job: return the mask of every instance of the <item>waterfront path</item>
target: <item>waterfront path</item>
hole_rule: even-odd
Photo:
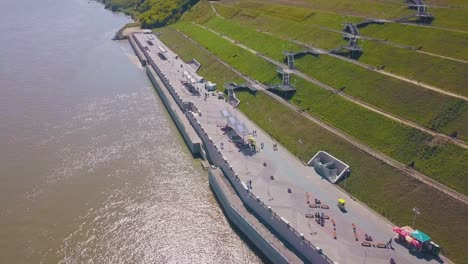
[[[412,256],[406,248],[393,242],[394,249],[381,249],[374,247],[369,248],[361,246],[365,234],[372,235],[374,243],[381,242],[385,244],[395,234],[390,230],[393,226],[382,217],[356,201],[349,199],[346,193],[327,181],[322,179],[311,167],[307,167],[291,154],[280,146],[277,151],[273,150],[273,144],[278,144],[240,112],[223,100],[211,95],[204,101],[204,93],[200,96],[190,93],[182,83],[184,81],[183,72],[187,71],[193,76],[197,76],[192,68],[176,57],[174,53],[156,38],[153,46],[147,46],[155,62],[170,81],[173,87],[184,101],[190,101],[194,103],[201,113],[197,120],[208,134],[226,159],[243,182],[252,181],[252,193],[257,196],[274,211],[285,219],[315,245],[321,248],[325,254],[338,263],[389,263],[390,258],[394,258],[397,263],[435,263],[435,261],[429,261]],[[231,112],[251,131],[257,131],[255,139],[259,144],[264,143],[265,148],[251,155],[238,150],[220,128],[228,123],[221,113],[224,109]],[[336,222],[336,240],[333,236],[333,226],[329,219],[323,228],[312,219],[306,218],[305,213],[324,213]],[[311,203],[317,198],[324,204],[328,205],[331,209],[320,209],[310,208],[307,203],[307,194]],[[343,213],[335,206],[338,198],[347,198],[348,213]],[[163,60],[157,55],[159,45],[168,51],[164,55],[169,59]],[[355,241],[353,233],[353,224],[355,225],[359,241]],[[272,119],[271,126],[275,125],[276,120]],[[288,194],[288,187],[292,192]]]

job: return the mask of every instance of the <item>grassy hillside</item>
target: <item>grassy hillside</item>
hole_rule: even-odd
[[[464,163],[468,158],[468,151],[450,144],[440,144],[429,135],[414,129],[397,124],[380,115],[373,113],[337,96],[329,97],[327,92],[300,79],[297,84],[298,90],[292,101],[306,109],[314,115],[327,117],[324,121],[330,123],[368,145],[406,164],[415,161],[416,169],[437,180],[461,192],[468,193],[468,186],[465,180],[468,175],[464,171],[468,171],[468,166]],[[182,31],[223,60],[232,65],[244,74],[263,83],[280,82],[276,78],[275,67],[254,54],[243,49],[215,34],[194,24],[182,22],[172,26]],[[355,88],[347,86],[346,90],[356,88],[356,95],[373,95],[380,106],[384,103],[388,104],[390,110],[392,105],[398,105],[407,96],[421,97],[420,105],[414,102],[406,107],[414,107],[413,111],[433,111],[433,115],[437,116],[439,112],[429,105],[422,110],[428,100],[440,105],[447,104],[447,108],[451,106],[451,101],[439,100],[437,96],[431,99],[431,94],[422,89],[420,94],[415,94],[415,88],[402,89],[395,92],[393,87],[399,88],[398,83],[392,86],[393,79],[385,76],[385,81],[377,79],[371,84],[363,83],[368,80],[373,81],[372,77],[366,76]],[[311,69],[310,73],[320,79],[337,75],[327,71],[337,69],[336,62],[331,60],[325,70],[315,67],[320,63],[311,64],[306,67],[302,66],[303,60],[316,59],[311,56],[298,60],[298,68],[306,70]],[[252,45],[264,46],[269,47],[266,51],[282,45],[280,40],[276,43],[265,42],[269,36],[267,35],[263,38],[256,38],[252,41]],[[352,72],[353,69],[345,69],[346,76],[342,76],[331,80],[344,80],[351,79],[356,75],[365,76],[366,73],[359,72]],[[245,30],[237,30],[238,35],[249,36],[249,32]],[[357,66],[357,70],[370,72]],[[222,32],[228,35],[232,31],[228,30]],[[412,95],[404,95],[408,91],[412,91]],[[343,87],[340,82],[336,87]],[[322,72],[318,77],[317,72]],[[350,64],[338,64],[343,65],[354,65]],[[422,114],[414,116],[425,116]]]
[[[291,110],[262,93],[255,96],[245,93],[238,93],[241,103],[240,109],[290,151],[303,159],[310,157],[318,150],[325,150],[339,157],[353,167],[353,173],[346,183],[346,190],[359,199],[398,225],[410,224],[413,216],[411,209],[415,206],[419,207],[423,213],[418,219],[418,226],[423,230],[429,230],[434,240],[441,244],[445,255],[461,263],[468,261],[467,257],[463,253],[463,249],[468,246],[464,239],[464,234],[468,233],[467,226],[463,224],[467,216],[468,208],[464,205],[425,185],[406,176],[399,171],[373,158],[350,145]],[[163,29],[162,40],[170,47],[180,54],[185,61],[195,58],[203,63],[202,68],[217,68],[222,66],[208,54],[195,46],[174,31]],[[214,72],[206,71],[204,76],[211,80],[219,81],[231,77],[234,73],[227,70]],[[326,104],[326,95],[319,93],[315,94]],[[451,232],[451,225],[460,227],[460,232]],[[296,143],[300,138],[305,143],[300,146]],[[443,201],[435,207],[433,201]],[[442,206],[445,213],[439,213]],[[455,240],[462,243],[451,243]],[[333,94],[328,96],[334,98]],[[321,106],[326,109],[326,105]]]
[[[447,56],[464,60],[468,60],[468,52],[465,48],[468,44],[468,32],[464,32],[451,31],[437,28],[421,27],[397,23],[386,23],[384,24],[371,24],[364,27],[360,28],[361,35],[367,36],[384,40],[389,40],[393,42],[414,47],[420,50],[433,53],[440,55]],[[300,22],[299,25],[304,26],[318,26],[329,29],[341,31],[343,23],[350,22],[355,23],[364,22],[365,18],[352,16],[301,8],[302,12],[309,14],[304,20],[300,21],[295,17],[284,16],[280,18],[294,22]],[[246,9],[242,9],[237,6],[226,5],[218,2],[215,6],[218,11],[223,17],[242,21],[243,19],[248,20],[248,17],[242,17],[241,11],[246,13]],[[248,9],[253,18],[262,14],[278,18],[274,13],[270,12]],[[291,23],[290,26],[296,26],[296,23]],[[291,39],[295,36],[291,34]]]
[[[344,92],[385,110],[435,130],[450,134],[456,131],[461,138],[467,138],[468,132],[468,125],[464,122],[459,122],[466,116],[468,106],[464,101],[452,98],[400,80],[373,72],[356,65],[326,55],[322,55],[317,58],[309,56],[296,60],[296,67],[311,76],[338,89],[345,87]],[[284,58],[281,51],[288,50],[299,50],[304,49],[295,44],[255,30],[215,17],[213,17],[203,25],[230,37],[278,61],[283,62]],[[425,60],[430,57],[424,56],[418,61],[425,66],[427,72],[435,72],[443,70],[438,64],[434,65],[431,60]],[[374,48],[376,54],[382,51],[392,58],[399,57],[406,59],[405,53],[385,52],[385,49]],[[462,87],[464,78],[457,79],[458,76],[468,77],[464,75],[455,68],[449,72]],[[444,114],[458,104],[460,111],[448,116]],[[452,61],[447,61],[446,67],[451,68]],[[371,60],[376,57],[371,54],[367,57]],[[355,80],[355,76],[361,76],[360,81]],[[441,77],[440,82],[449,81]],[[435,122],[443,117],[443,122]],[[452,131],[447,130],[449,124]],[[431,107],[438,104],[438,108]],[[401,71],[407,68],[401,67]],[[432,59],[437,61],[438,57]]]
[[[212,33],[200,27],[190,23],[178,23],[173,25],[173,27],[182,31],[193,39],[207,48],[211,52],[225,61],[246,75],[255,79],[263,83],[267,83],[273,79],[276,75],[275,71],[276,67],[273,65],[265,61],[260,59],[251,53],[230,43],[219,36]]]
[[[418,228],[427,231],[441,246],[445,255],[455,261],[461,263],[468,261],[467,255],[463,253],[465,248],[468,244],[464,239],[468,231],[463,219],[468,217],[468,207],[421,183],[405,176],[392,168],[379,161],[374,159],[333,136],[295,112],[281,105],[261,92],[255,97],[247,93],[241,93],[236,95],[241,101],[240,109],[293,153],[301,157],[310,157],[319,150],[324,150],[338,156],[352,167],[353,173],[346,183],[346,190],[397,225],[407,225],[411,223],[413,214],[411,210],[415,205],[424,212],[418,219]],[[451,225],[463,229],[458,232],[452,232]],[[305,142],[303,146],[296,143],[300,139]]]
[[[230,82],[242,83],[243,79],[233,72],[227,67],[219,62],[214,58],[205,53],[177,32],[169,28],[161,28],[156,31],[162,33],[160,38],[163,42],[167,43],[170,48],[174,50],[187,62],[195,58],[202,64],[198,72],[200,75],[217,84],[219,89],[223,89],[223,84]]]
[[[468,63],[448,59],[430,55],[412,50],[362,39],[358,42],[363,48],[363,52],[358,60],[375,67],[384,67],[386,71],[392,72],[407,78],[438,87],[438,88],[466,96],[468,96],[468,89],[465,88],[465,84],[468,80]],[[213,27],[217,26],[221,33],[224,29],[232,31],[236,22],[257,30],[265,31],[285,39],[295,39],[307,44],[327,50],[329,50],[348,44],[343,38],[341,33],[333,32],[313,25],[309,25],[305,22],[298,22],[275,17],[271,14],[262,14],[259,12],[249,11],[251,16],[244,16],[242,10],[228,21],[214,17],[209,20],[205,25]],[[445,40],[451,43],[449,47],[463,50],[463,38],[454,36],[452,38]],[[444,46],[444,42],[440,42],[435,45],[435,41],[432,41],[433,45],[440,49]],[[248,39],[251,37],[245,37],[242,39]]]
[[[364,18],[376,18],[392,20],[398,19],[407,15],[414,14],[415,10],[409,9],[405,2],[393,1],[354,0],[288,0],[289,5],[296,10],[301,9],[309,9],[311,10],[338,14],[342,16],[352,16]],[[451,5],[451,8],[441,7],[436,7],[432,6],[428,8],[428,12],[436,16],[430,25],[453,30],[466,30],[468,5],[464,4],[459,4]],[[234,4],[244,9],[253,9],[261,11],[267,11],[274,8],[278,5],[285,5],[286,2],[282,0],[254,1],[244,0],[240,1],[226,0],[222,3]],[[294,12],[289,17],[296,20],[301,17]],[[303,13],[306,11],[299,11]]]

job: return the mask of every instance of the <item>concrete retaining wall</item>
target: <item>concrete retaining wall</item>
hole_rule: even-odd
[[[136,55],[140,61],[142,65],[142,66],[146,66],[147,62],[147,60],[146,58],[139,47],[137,45],[134,38],[133,33],[129,39],[130,44],[134,51]]]
[[[146,69],[147,74],[154,86],[170,115],[174,121],[178,129],[182,135],[186,143],[193,155],[199,155],[203,158],[207,159],[204,154],[200,143],[196,143],[192,140],[188,134],[184,125],[180,118],[181,118],[177,113],[176,109],[173,109],[170,102],[170,98],[167,97],[162,88],[158,83],[154,72],[149,66]]]
[[[220,180],[209,169],[209,182],[217,198],[231,222],[235,224],[249,239],[249,240],[255,244],[257,248],[261,250],[264,255],[273,263],[288,263],[287,258],[282,256],[277,249],[274,248],[260,233],[248,220],[243,217],[242,213],[238,212],[234,206],[233,206],[224,192],[220,186]]]
[[[300,255],[306,260],[312,263],[331,263],[331,260],[325,255],[317,250],[315,246],[292,227],[287,224],[273,211],[269,208],[258,198],[253,196],[244,186],[246,186],[235,174],[232,168],[224,158],[213,142],[195,118],[193,112],[197,111],[193,104],[187,102],[183,102],[165,76],[158,67],[138,40],[138,38],[134,38],[136,43],[147,59],[148,63],[151,67],[147,67],[147,73],[153,83],[161,96],[174,120],[185,138],[188,137],[183,125],[179,118],[175,113],[168,103],[168,99],[161,87],[158,83],[153,72],[157,74],[162,83],[172,96],[175,102],[184,113],[203,143],[204,149],[208,158],[212,164],[220,168],[233,187],[236,191],[243,203],[274,230],[280,238],[290,244],[295,250]]]
[[[303,237],[298,231],[291,227],[282,220],[281,217],[268,207],[261,199],[256,197],[245,188],[246,184],[242,182],[234,172],[228,161],[224,159],[221,153],[191,112],[186,112],[187,117],[204,143],[204,147],[211,162],[213,164],[221,169],[236,191],[243,203],[257,215],[263,221],[269,225],[271,229],[275,231],[280,238],[290,244],[295,250],[299,254],[306,260],[312,263],[333,263],[324,253],[320,253],[314,245]]]

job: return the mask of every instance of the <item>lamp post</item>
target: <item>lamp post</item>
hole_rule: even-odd
[[[300,147],[304,144],[303,143],[302,139],[298,139],[297,143],[298,141],[298,149],[299,159],[301,159],[301,153],[302,155],[301,150],[302,148]]]
[[[414,211],[414,215],[412,227],[414,229],[415,222],[417,214],[418,215],[420,215],[420,211],[419,209],[415,207],[416,208],[411,209]]]
[[[364,264],[366,263],[367,256],[368,254],[368,250],[366,250],[365,253]]]

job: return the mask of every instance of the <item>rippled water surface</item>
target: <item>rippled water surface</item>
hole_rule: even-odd
[[[209,187],[206,173],[202,171],[199,161],[193,159],[146,77],[127,42],[110,41],[115,31],[129,20],[126,16],[106,12],[100,4],[83,0],[19,0],[2,2],[0,15],[0,148],[0,263],[257,263],[262,262],[233,230],[226,220]]]

